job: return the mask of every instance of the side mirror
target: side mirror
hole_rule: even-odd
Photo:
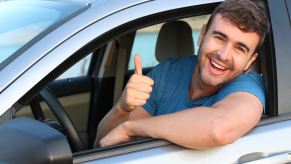
[[[72,163],[72,153],[69,145],[67,140],[65,136],[56,130],[36,120],[24,117],[20,117],[9,121],[0,126],[0,149],[1,147],[0,156],[0,163],[4,162],[5,163]]]

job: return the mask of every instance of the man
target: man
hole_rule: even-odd
[[[266,16],[255,4],[248,0],[229,0],[222,3],[216,8],[207,24],[202,28],[198,42],[199,48],[198,57],[185,57],[161,63],[150,72],[149,77],[142,75],[141,60],[137,54],[135,58],[135,73],[129,80],[119,101],[103,119],[99,125],[95,145],[107,146],[125,142],[136,136],[164,139],[182,146],[195,149],[201,149],[219,146],[231,143],[246,133],[257,124],[264,110],[265,98],[264,84],[261,76],[255,72],[245,73],[257,57],[257,51],[264,39],[269,27]]]

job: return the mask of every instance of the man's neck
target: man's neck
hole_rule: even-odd
[[[194,69],[194,70],[190,84],[189,89],[189,97],[191,100],[195,100],[200,98],[206,96],[210,95],[216,92],[221,86],[217,87],[207,85],[201,81],[201,77],[199,72],[198,65],[196,65]]]

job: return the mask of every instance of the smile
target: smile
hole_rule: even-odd
[[[220,70],[223,71],[227,70],[227,68],[221,65],[213,60],[210,60],[211,65],[215,68]]]

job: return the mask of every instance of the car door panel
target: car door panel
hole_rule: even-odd
[[[173,161],[197,163],[213,163],[215,160],[215,163],[234,163],[243,162],[240,158],[246,155],[253,153],[260,153],[271,156],[279,153],[286,152],[290,152],[291,142],[284,142],[289,140],[291,136],[291,121],[284,121],[281,122],[259,126],[240,139],[231,144],[224,146],[210,149],[200,150],[195,150],[183,148],[179,146],[169,143],[168,145],[151,148],[147,148],[146,150],[127,153],[122,154],[100,159],[91,161],[87,159],[87,163],[104,163],[113,162],[138,163],[154,163],[157,161],[162,161],[165,163],[173,163]],[[259,158],[260,157],[253,159],[249,158],[249,161],[244,161],[245,162],[249,162],[259,160],[263,160],[268,156],[263,156],[265,157]],[[78,162],[83,162],[79,157]],[[92,160],[95,156],[91,156]],[[136,145],[137,148],[139,145]]]

